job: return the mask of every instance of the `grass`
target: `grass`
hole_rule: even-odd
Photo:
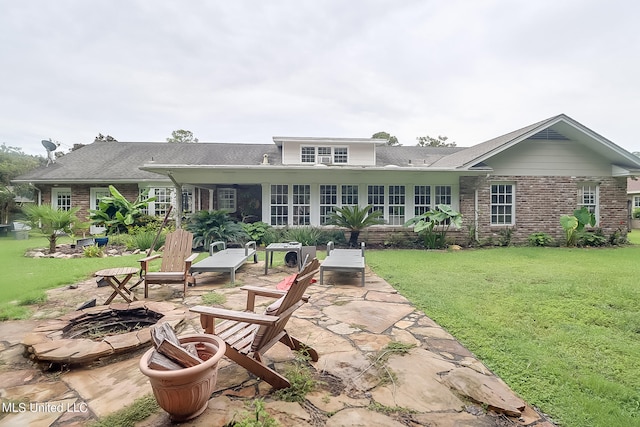
[[[368,252],[367,263],[420,309],[455,336],[519,395],[565,426],[639,426],[640,420],[640,289],[638,285],[640,246],[630,246],[623,248],[592,249],[542,248],[507,248],[459,251],[389,250]]]
[[[82,258],[63,260],[46,258],[38,259],[24,257],[25,251],[32,248],[48,247],[48,240],[42,236],[34,233],[26,240],[14,240],[10,237],[0,237],[0,271],[2,271],[2,286],[0,286],[0,320],[28,317],[29,311],[23,306],[37,302],[45,301],[44,290],[67,285],[89,278],[94,272],[105,268],[131,266],[138,268],[141,255],[100,258]],[[69,243],[72,239],[62,237],[58,243]]]
[[[637,284],[640,268],[640,245],[623,248],[594,249],[540,248],[501,248],[453,252],[413,250],[367,251],[367,263],[414,304],[455,336],[524,399],[567,427],[640,426],[640,288]],[[61,260],[24,258],[24,251],[29,248],[46,246],[47,240],[33,235],[29,240],[17,241],[0,236],[0,266],[3,284],[0,288],[0,319],[6,310],[21,308],[11,301],[27,303],[41,301],[44,290],[85,280],[99,269],[120,266],[138,266],[139,256]],[[640,244],[640,230],[629,235],[631,241]]]
[[[141,398],[137,399],[130,405],[116,412],[105,417],[94,423],[90,424],[90,427],[134,427],[136,423],[145,419],[157,411],[159,407],[153,395],[149,394]]]

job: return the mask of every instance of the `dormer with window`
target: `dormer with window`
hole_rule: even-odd
[[[305,138],[283,137],[273,137],[274,142],[282,148],[282,164],[287,165],[315,165],[338,166],[375,166],[375,146],[387,143],[381,139],[359,138]]]

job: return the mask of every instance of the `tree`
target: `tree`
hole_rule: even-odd
[[[384,224],[383,212],[378,210],[372,210],[372,206],[370,205],[362,208],[358,206],[345,206],[341,208],[336,208],[332,213],[327,224],[347,228],[350,232],[349,246],[353,248],[357,248],[359,235],[362,230],[370,226]]]
[[[99,133],[98,136],[95,137],[94,142],[98,141],[107,142],[118,142],[115,138],[110,135],[104,136],[103,134]]]
[[[180,129],[172,132],[171,137],[166,139],[167,142],[172,143],[195,143],[199,142],[198,138],[195,138],[192,132],[187,130]]]
[[[389,133],[381,131],[376,133],[372,135],[372,138],[386,139],[387,140],[387,144],[386,145],[392,146],[397,145],[401,145],[398,140],[395,136],[391,136]]]
[[[21,148],[8,146],[4,142],[0,146],[0,185],[9,185],[11,180],[20,175],[28,172],[42,165],[46,164],[46,158],[39,156],[32,156],[23,153]]]
[[[417,146],[427,147],[425,146],[434,147],[455,147],[457,143],[453,142],[447,142],[448,137],[444,136],[439,136],[435,138],[428,136],[418,137],[417,138],[418,141]]]
[[[49,205],[42,205],[30,204],[23,207],[23,212],[27,218],[26,222],[33,228],[39,228],[49,241],[49,252],[53,253],[56,249],[57,238],[61,232],[68,233],[72,233],[72,225],[78,221],[76,214],[80,208],[78,207],[66,210],[55,209]]]

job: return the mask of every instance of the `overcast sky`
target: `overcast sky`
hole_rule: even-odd
[[[99,132],[122,141],[165,141],[176,128],[190,130],[202,142],[238,142],[271,143],[273,136],[367,137],[382,130],[396,136],[403,145],[416,145],[416,137],[444,135],[461,146],[470,146],[553,116],[562,112],[629,151],[640,151],[637,126],[640,109],[640,3],[636,0],[468,0],[373,0],[325,1],[321,0],[217,1],[118,0],[98,1],[60,0],[0,0],[0,143],[22,148],[26,154],[46,154],[39,141],[49,138],[60,141],[65,152],[75,143],[91,143]]]

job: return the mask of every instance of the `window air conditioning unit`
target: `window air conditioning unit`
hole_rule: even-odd
[[[319,156],[318,158],[318,162],[321,164],[330,164],[332,163],[332,159],[331,156]]]

